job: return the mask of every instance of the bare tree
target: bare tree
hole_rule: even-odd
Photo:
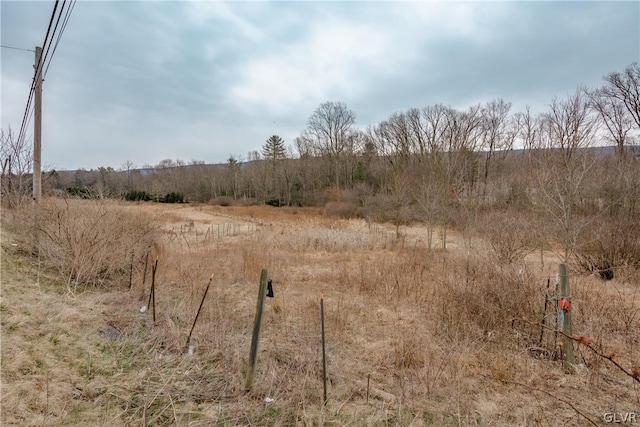
[[[409,121],[417,147],[417,155],[420,163],[418,168],[414,170],[416,181],[413,186],[413,200],[427,228],[428,244],[430,250],[433,246],[433,237],[434,227],[439,224],[443,226],[443,233],[446,234],[448,210],[452,202],[449,197],[452,186],[448,179],[451,175],[449,170],[450,160],[454,157],[447,151],[449,134],[450,119],[455,113],[452,109],[441,104],[437,104],[417,110],[411,109],[408,114]],[[444,241],[442,247],[447,247]]]
[[[570,169],[573,158],[579,149],[591,146],[594,139],[597,128],[597,121],[588,104],[584,89],[579,88],[576,92],[563,101],[556,98],[552,101],[549,112],[544,115],[545,127],[548,134],[548,141],[553,145],[547,148],[559,147],[566,168]]]
[[[386,130],[389,132],[388,142],[392,145],[394,154],[398,162],[401,169],[409,166],[412,157],[415,151],[412,136],[412,132],[408,115],[404,113],[393,113],[385,123]]]
[[[579,213],[585,201],[589,199],[588,190],[585,184],[590,176],[596,158],[585,149],[592,145],[596,137],[596,123],[591,113],[583,90],[578,90],[563,101],[554,99],[550,107],[550,112],[544,115],[544,128],[550,144],[545,157],[540,159],[537,170],[538,192],[535,202],[549,215],[552,224],[557,230],[556,234],[562,247],[561,258],[563,262],[567,262],[573,253],[579,233],[587,224],[587,220]]]
[[[374,126],[369,126],[366,131],[367,139],[370,143],[374,145],[376,152],[391,165],[393,169],[396,169],[395,148],[394,150],[395,145],[392,139],[392,135],[388,122],[384,121]]]
[[[589,177],[595,162],[593,156],[586,152],[581,152],[573,158],[569,168],[560,160],[547,158],[545,164],[538,169],[537,179],[539,192],[536,198],[537,204],[547,213],[551,223],[551,228],[556,230],[555,234],[561,246],[560,255],[562,262],[568,262],[574,251],[578,237],[583,228],[588,224],[588,219],[579,213],[581,205],[588,196],[585,183]]]
[[[443,176],[438,164],[434,162],[429,166],[428,170],[424,172],[413,186],[414,192],[414,199],[427,229],[427,246],[430,251],[433,247],[433,233],[436,225],[439,224],[443,225],[443,231],[446,235],[446,222],[445,220],[448,202],[448,198],[447,189],[442,180]],[[443,247],[446,247],[446,242],[443,241]]]
[[[265,202],[267,199],[268,187],[267,183],[268,169],[268,165],[264,162],[260,152],[256,150],[248,151],[247,159],[247,163],[245,167],[246,179],[249,190],[249,197],[255,198],[261,202]]]
[[[18,139],[9,126],[7,129],[0,129],[0,161],[2,166],[1,185],[0,193],[3,200],[8,200],[11,206],[15,206],[20,204],[25,200],[29,198],[30,189],[28,176],[32,169],[32,146],[26,138]]]
[[[396,112],[387,119],[375,126],[371,127],[367,130],[368,139],[374,143],[378,152],[386,159],[395,171],[401,171],[415,164],[421,164],[425,162],[432,161],[442,153],[449,150],[444,141],[448,142],[451,135],[447,133],[450,117],[455,114],[453,110],[440,104],[421,109],[413,108],[406,112]]]
[[[605,200],[611,216],[622,215],[625,211],[633,215],[638,199],[638,187],[636,175],[638,167],[637,160],[632,156],[626,156],[627,146],[632,145],[634,134],[639,132],[640,128],[636,127],[637,109],[638,82],[640,78],[640,71],[637,64],[632,64],[623,74],[613,73],[606,77],[607,83],[602,87],[592,90],[584,91],[589,100],[589,105],[597,114],[601,123],[605,126],[609,139],[616,145],[617,165],[608,164],[599,184],[600,189],[607,189],[601,192],[600,197]]]
[[[454,109],[448,109],[448,118],[449,122],[448,131],[449,142],[448,151],[452,152],[464,150],[469,151],[475,151],[478,147],[480,140],[482,129],[482,106],[477,104],[463,111],[459,111]]]
[[[427,160],[429,149],[427,135],[427,127],[420,109],[416,108],[411,108],[406,114],[409,126],[410,134],[414,145],[413,149],[418,161],[419,162]]]
[[[317,108],[309,119],[307,125],[310,134],[314,137],[314,141],[321,152],[326,153],[330,155],[337,156],[344,152],[347,144],[347,140],[350,134],[356,118],[355,113],[347,108],[346,104],[339,102],[327,102],[322,104]]]
[[[632,117],[624,102],[618,98],[607,95],[607,90],[603,88],[598,89],[585,92],[589,100],[589,106],[598,113],[601,120],[608,132],[612,141],[616,146],[617,151],[620,158],[625,157],[625,145],[630,141],[630,133],[634,125]]]
[[[133,189],[132,171],[136,168],[135,164],[132,161],[128,160],[126,162],[122,164],[122,166],[121,170],[125,172],[126,176],[126,190],[129,191]]]
[[[622,103],[639,129],[640,129],[640,67],[636,61],[625,69],[623,73],[617,72],[611,73],[604,77],[606,83],[601,89],[603,95],[617,100]]]
[[[299,158],[310,157],[316,155],[315,148],[313,144],[312,137],[306,128],[299,136],[294,139],[295,150]]]
[[[509,119],[509,114],[511,107],[511,103],[499,98],[485,104],[482,109],[482,146],[484,150],[485,159],[482,197],[486,197],[487,186],[491,162],[497,151],[503,151],[511,149],[516,134],[511,127],[512,123]]]
[[[326,168],[321,157],[321,153],[314,144],[313,138],[308,129],[305,129],[300,136],[294,139],[295,150],[299,157],[296,163],[296,192],[298,201],[313,204],[318,200],[320,194],[324,189],[326,176],[332,176],[333,172],[325,173]]]
[[[447,115],[447,130],[442,142],[445,144],[444,149],[446,153],[446,176],[445,183],[455,194],[455,199],[465,188],[470,195],[474,188],[477,177],[477,164],[476,151],[481,141],[482,129],[482,122],[481,105],[477,104],[463,111],[448,108]]]
[[[355,113],[351,110],[343,102],[327,102],[320,105],[308,119],[305,135],[307,142],[319,152],[321,156],[326,156],[333,162],[335,177],[335,185],[339,188],[340,180],[340,160],[347,154],[354,154],[349,152],[352,146],[351,140],[356,117]]]
[[[529,153],[534,149],[539,148],[540,134],[540,126],[542,121],[541,116],[533,116],[531,113],[530,108],[527,104],[525,112],[517,112],[514,116],[517,126],[518,131],[517,138],[522,142],[523,151],[525,155]]]
[[[435,104],[437,105],[424,107],[421,111],[424,122],[426,139],[429,147],[429,151],[432,157],[437,153],[441,151],[445,145],[444,143],[444,139],[448,131],[449,123],[448,119],[451,108],[447,107],[442,104]]]

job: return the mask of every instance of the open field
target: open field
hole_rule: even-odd
[[[554,358],[554,331],[540,328],[549,277],[552,284],[558,267],[553,252],[529,255],[521,265],[498,265],[489,246],[476,236],[448,231],[446,252],[442,250],[441,233],[434,235],[435,250],[426,249],[426,227],[402,227],[400,237],[392,225],[322,216],[317,209],[194,205],[171,205],[73,201],[65,209],[86,209],[91,203],[111,203],[104,218],[114,212],[141,214],[155,225],[156,243],[140,254],[127,247],[110,247],[132,259],[159,260],[156,281],[156,323],[150,310],[140,312],[149,299],[151,270],[139,261],[115,283],[87,286],[38,267],[15,228],[2,230],[2,376],[1,425],[180,425],[287,425],[579,426],[604,424],[605,413],[640,413],[640,382],[585,346],[575,343],[576,371],[567,375],[561,361]],[[640,370],[640,283],[623,278],[605,282],[593,276],[571,275],[573,332],[593,340],[595,349],[610,356],[627,371]],[[276,298],[266,300],[255,383],[249,393],[244,391],[244,373],[249,353],[260,271],[265,267],[273,281]],[[319,301],[323,294],[327,337],[328,404],[323,408]],[[187,354],[186,340],[209,277],[214,279],[191,339],[195,352]],[[12,212],[4,211],[3,222],[11,221]]]

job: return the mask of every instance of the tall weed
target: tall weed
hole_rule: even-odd
[[[25,207],[15,212],[7,225],[15,231],[15,235],[24,249],[40,259],[42,267],[51,270],[66,281],[67,285],[110,286],[125,283],[134,268],[138,268],[144,260],[147,253],[154,244],[156,237],[156,229],[148,215],[136,213],[102,200],[77,201],[45,199],[39,207]]]

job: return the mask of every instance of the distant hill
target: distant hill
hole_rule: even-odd
[[[133,169],[131,170],[144,175],[148,175],[156,173],[161,170],[168,171],[184,168],[193,168],[202,167],[216,169],[221,169],[226,167],[226,163],[202,163],[204,164],[190,165],[184,165],[168,167],[149,167]],[[616,146],[601,146],[597,147],[590,147],[582,150],[586,150],[600,156],[608,156],[616,154]],[[96,172],[100,169],[90,169],[88,170],[82,169],[76,170],[59,170],[56,172],[64,174],[69,173],[74,173],[78,171]],[[513,149],[508,151],[507,155],[521,155],[525,154],[527,150],[520,148],[518,149]],[[640,156],[640,145],[634,145],[632,146],[626,146],[627,150]],[[240,163],[240,167],[245,167],[253,163],[263,161],[259,160],[257,161],[245,161]],[[505,155],[504,151],[497,151],[495,155]],[[486,154],[486,151],[481,151],[477,154]],[[120,169],[115,172],[125,172]]]

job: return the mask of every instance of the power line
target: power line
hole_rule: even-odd
[[[28,127],[34,112],[32,104],[36,88],[38,84],[46,75],[58,45],[66,27],[77,0],[72,0],[67,4],[67,0],[63,0],[56,20],[56,13],[58,10],[59,0],[55,0],[55,2],[47,30],[42,46],[42,50],[38,62],[34,67],[35,69],[33,78],[18,137],[18,141],[23,141],[25,137],[27,127]],[[2,45],[3,48],[7,48],[19,50],[35,52],[29,49],[25,49]],[[52,51],[51,48],[54,38],[56,38],[55,44]],[[60,30],[56,37],[56,33],[60,25]],[[64,13],[61,27],[60,21]],[[54,20],[56,21],[55,25],[52,30]],[[64,7],[68,5],[66,12]],[[48,55],[51,50],[51,56]]]
[[[52,59],[55,53],[61,38],[65,30],[71,14],[78,0],[71,0],[70,5],[67,9],[66,14],[63,20],[62,26],[55,43],[54,48],[52,52],[51,58]],[[45,78],[51,63],[51,59],[45,68],[44,76]]]
[[[13,46],[0,45],[1,48],[5,48],[10,49],[23,51],[34,52],[36,51],[34,50],[22,48],[12,47]]]
[[[20,130],[18,137],[18,141],[23,141],[26,130],[26,125],[28,116],[33,98],[35,90],[37,78],[41,69],[41,66],[43,62],[43,57],[44,56],[40,55],[40,59],[35,66],[35,71],[29,95],[22,122]],[[60,0],[56,0],[54,6],[48,28],[44,39],[43,48],[47,45],[47,41],[49,37],[50,31],[54,21],[56,12]]]
[[[26,129],[26,125],[27,115],[31,106],[32,101],[34,93],[34,89],[33,85],[31,85],[28,99],[23,117],[22,123],[20,129],[18,136],[18,141],[22,141],[24,137],[24,134]]]
[[[59,2],[59,0],[55,0],[54,8],[52,14],[42,47],[44,53],[44,49],[47,49],[47,54],[40,56],[40,59],[36,65],[36,72],[34,76],[34,80],[31,88],[35,88],[36,82],[36,77],[41,73],[42,65],[47,56],[51,41],[54,35],[53,32],[50,40],[49,35],[51,28]],[[47,40],[49,40],[49,43],[47,47]],[[65,1],[63,0],[63,8]],[[56,26],[57,29],[57,23]],[[55,34],[55,28],[54,31]]]
[[[63,0],[61,9],[60,9],[55,25],[51,34],[51,39],[50,37],[48,46],[43,45],[43,56],[40,61],[40,66],[34,82],[38,79],[44,78],[44,65],[49,57],[49,53],[51,49],[52,43],[59,25],[60,24],[60,20],[64,11],[65,5],[68,3],[64,0]],[[51,57],[53,57],[53,53]]]
[[[29,129],[31,123],[35,113],[35,107],[33,104],[30,108],[28,115],[28,116],[25,127],[27,129]],[[25,139],[26,137],[27,132],[25,129]]]

